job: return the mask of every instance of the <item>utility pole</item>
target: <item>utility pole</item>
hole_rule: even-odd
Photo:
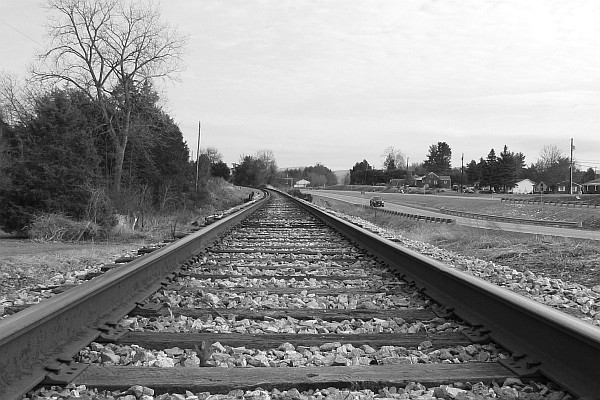
[[[463,179],[464,161],[464,153],[462,153],[461,156],[461,176],[460,189],[460,193],[463,193]]]
[[[573,138],[571,138],[570,141],[570,166],[569,170],[570,174],[569,181],[569,194],[574,194],[572,193],[573,183],[573,153],[574,147],[573,142]]]
[[[197,144],[196,165],[196,178],[195,183],[196,193],[198,190],[199,170],[199,159],[201,140],[201,121],[198,121],[198,139]]]

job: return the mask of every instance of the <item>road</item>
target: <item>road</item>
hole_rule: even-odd
[[[511,223],[471,219],[469,218],[459,217],[413,207],[392,203],[387,198],[385,208],[395,211],[434,217],[451,218],[455,220],[456,224],[466,226],[478,228],[500,230],[531,234],[554,236],[593,240],[600,241],[600,231],[596,231],[577,229],[537,225]],[[369,205],[369,199],[357,192],[345,192],[320,190],[316,191],[306,191],[314,197],[328,198],[355,204]]]

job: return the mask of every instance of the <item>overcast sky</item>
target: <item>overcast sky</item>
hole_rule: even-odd
[[[165,82],[166,109],[179,125],[191,150],[196,151],[198,121],[202,121],[202,147],[216,147],[228,163],[237,162],[242,154],[251,155],[262,149],[272,150],[280,167],[308,166],[320,162],[333,170],[348,169],[363,159],[381,168],[384,148],[391,146],[402,151],[410,162],[425,160],[430,145],[444,140],[453,151],[452,166],[460,166],[462,152],[466,163],[486,156],[493,147],[498,155],[506,144],[511,151],[525,153],[527,165],[535,161],[544,145],[555,145],[569,156],[569,139],[574,138],[574,157],[584,167],[600,167],[600,0],[389,0],[161,0],[162,20],[177,26],[181,33],[191,36],[180,82]],[[46,15],[39,0],[0,0],[0,69],[13,73],[21,72],[46,40],[44,26]]]

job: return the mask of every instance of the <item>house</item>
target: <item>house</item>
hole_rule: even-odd
[[[523,180],[516,182],[515,185],[512,190],[514,195],[515,194],[530,194],[534,193],[535,186],[535,182],[534,182],[529,179],[523,179]]]
[[[296,188],[305,188],[310,185],[310,181],[308,181],[303,179],[298,181],[297,181],[294,186]]]
[[[430,172],[421,180],[423,185],[427,184],[431,188],[444,188],[451,189],[451,179],[449,176],[437,175],[436,173]]]
[[[583,194],[600,194],[600,178],[581,184],[581,189]]]
[[[572,182],[572,190],[570,193],[568,189],[569,187],[569,181],[563,181],[556,184],[556,192],[560,194],[577,194],[581,193],[581,185],[574,182]]]
[[[534,193],[548,193],[549,191],[549,185],[543,182],[540,182],[536,184],[534,188]]]

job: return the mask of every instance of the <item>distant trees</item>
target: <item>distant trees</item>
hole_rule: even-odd
[[[541,149],[539,158],[534,165],[535,170],[538,181],[542,181],[548,185],[551,190],[555,190],[558,183],[569,179],[569,174],[570,160],[556,145],[546,145]]]
[[[452,152],[449,146],[446,142],[438,142],[437,144],[433,144],[429,147],[428,158],[424,161],[423,165],[427,170],[429,172],[433,172],[437,174],[441,174],[448,173],[451,168],[451,158]]]
[[[365,159],[361,162],[357,162],[350,171],[349,176],[351,185],[372,185],[385,183],[385,184],[389,183],[391,179],[396,179],[407,178],[408,173],[406,170],[397,168],[391,169],[374,169]]]
[[[582,175],[579,181],[581,183],[589,182],[589,181],[597,179],[596,178],[596,174],[593,168],[588,168],[588,170],[584,173]]]
[[[241,156],[240,162],[233,167],[233,183],[237,185],[256,187],[269,184],[274,185],[277,179],[277,165],[272,151],[268,150],[261,150],[254,156]]]
[[[373,169],[366,160],[356,163],[350,171],[350,185],[371,185],[374,183],[373,174]]]
[[[505,193],[506,192],[514,187],[518,179],[517,171],[520,167],[519,162],[520,160],[524,160],[524,157],[518,156],[514,152],[509,152],[507,146],[505,145],[499,159],[498,160],[499,164],[498,169],[498,177],[499,185]]]
[[[223,179],[228,181],[231,177],[231,171],[227,164],[221,160],[218,161],[213,163],[212,163],[210,168],[210,172],[211,176],[224,178]]]
[[[473,184],[476,182],[480,182],[481,180],[483,166],[485,162],[481,157],[478,164],[474,159],[468,163],[465,171],[466,173],[467,182],[471,182]]]
[[[281,173],[282,179],[291,179],[292,181],[307,180],[311,182],[311,186],[330,186],[335,185],[339,182],[334,172],[327,167],[319,163],[318,163],[313,166],[303,168],[287,169]]]
[[[302,178],[310,181],[312,186],[330,186],[338,184],[337,177],[332,170],[321,164],[319,162],[313,166],[305,167],[302,174]]]
[[[479,186],[488,186],[498,191],[508,191],[514,187],[519,178],[519,172],[524,162],[524,156],[520,153],[510,152],[505,144],[501,155],[497,157],[494,148],[491,149],[486,159],[481,159],[477,164],[473,159],[467,166],[467,177],[469,182],[479,182]]]
[[[384,159],[383,165],[383,169],[387,171],[391,171],[397,169],[404,169],[405,161],[404,155],[401,151],[396,149],[392,146],[388,146],[390,147],[385,148],[382,156]]]

